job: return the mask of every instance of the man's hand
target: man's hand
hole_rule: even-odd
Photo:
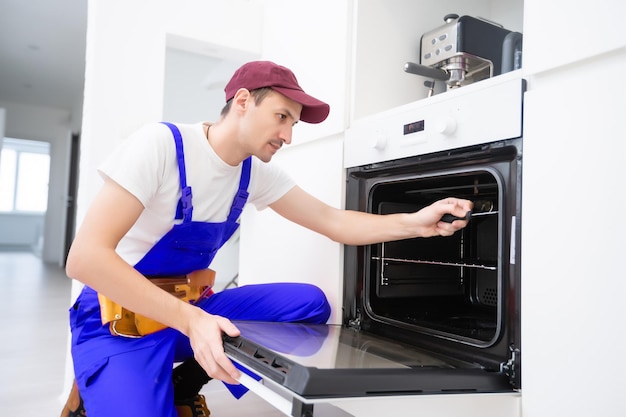
[[[411,224],[417,228],[419,236],[423,237],[442,236],[450,236],[467,225],[468,220],[464,219],[468,212],[472,210],[473,205],[472,201],[450,197],[436,202],[416,212],[409,215]],[[440,219],[446,214],[450,214],[463,219],[450,222],[445,222]]]
[[[224,351],[222,336],[223,332],[232,337],[237,337],[240,333],[236,326],[227,319],[223,317],[209,314],[198,308],[198,315],[190,322],[188,334],[195,359],[207,373],[212,378],[221,380],[230,384],[239,384],[238,380],[240,373],[226,355]]]

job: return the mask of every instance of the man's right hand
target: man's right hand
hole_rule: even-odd
[[[209,314],[197,307],[189,305],[189,307],[194,308],[194,318],[190,320],[187,335],[189,337],[196,361],[200,364],[210,377],[221,380],[230,384],[239,384],[240,373],[227,356],[224,351],[222,335],[224,333],[232,337],[237,337],[240,333],[236,326],[229,320],[223,317]]]

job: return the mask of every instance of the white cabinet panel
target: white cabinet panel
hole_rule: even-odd
[[[574,2],[564,0],[524,0],[524,57],[523,67],[526,73],[536,73],[575,62],[584,58],[591,57],[622,47],[626,46],[626,28],[623,21],[626,10],[626,3],[622,0],[605,0]]]
[[[525,416],[561,416],[580,417],[592,415],[613,416],[623,415],[623,376],[626,372],[626,365],[620,360],[626,340],[623,329],[626,316],[623,306],[626,293],[623,262],[626,245],[626,223],[619,219],[626,206],[626,165],[624,161],[626,143],[623,125],[623,98],[626,94],[625,84],[614,85],[613,75],[626,73],[626,51],[533,77],[525,102],[522,231],[522,342],[523,408]]]

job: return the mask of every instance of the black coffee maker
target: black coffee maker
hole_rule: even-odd
[[[406,72],[424,76],[433,80],[445,81],[448,89],[466,85],[510,71],[521,68],[522,37],[521,33],[510,31],[495,23],[479,18],[450,14],[443,17],[446,23],[442,26],[427,32],[423,34],[421,40],[420,63],[407,62],[404,68]]]

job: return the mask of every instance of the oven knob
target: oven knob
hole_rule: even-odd
[[[451,117],[447,117],[440,119],[436,122],[435,127],[436,131],[441,134],[446,135],[452,135],[456,131],[457,127],[457,123],[455,119]]]
[[[387,138],[385,134],[381,130],[377,130],[377,131],[373,133],[373,135],[369,138],[368,145],[371,148],[382,150],[386,147],[387,143]]]

